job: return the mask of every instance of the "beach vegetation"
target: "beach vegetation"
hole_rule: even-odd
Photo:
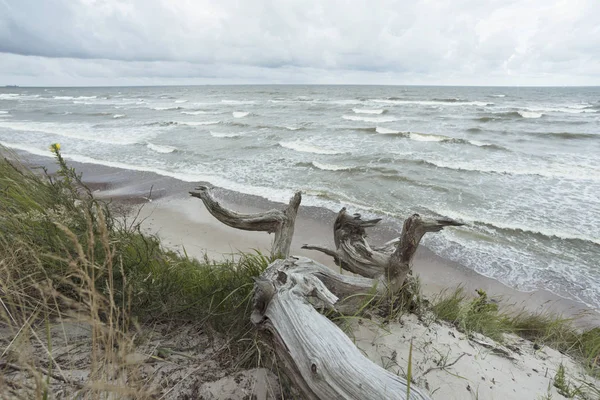
[[[485,291],[478,290],[475,297],[468,295],[461,286],[452,291],[444,291],[432,301],[432,310],[438,318],[449,322],[465,333],[479,333],[503,343],[505,334],[515,334],[534,343],[538,347],[544,345],[570,355],[583,363],[591,374],[598,376],[600,372],[600,328],[581,329],[576,326],[577,318],[567,318],[551,312],[533,312],[525,310],[514,310],[509,307],[501,309],[497,303],[490,300]]]
[[[259,252],[234,256],[225,261],[199,260],[165,249],[157,237],[142,233],[139,221],[129,221],[112,213],[110,204],[96,199],[75,171],[66,164],[57,145],[52,145],[60,169],[52,176],[44,171],[33,171],[16,161],[14,156],[0,159],[0,331],[0,373],[15,372],[34,378],[8,382],[0,378],[0,390],[7,390],[16,398],[47,398],[53,382],[67,383],[82,397],[105,393],[143,398],[149,395],[139,365],[127,362],[144,336],[145,327],[159,323],[179,324],[199,323],[203,331],[227,339],[222,351],[224,364],[256,365],[259,358],[267,359],[250,321],[253,281],[272,260]],[[67,337],[73,324],[87,326],[91,340],[89,370],[84,379],[76,381],[64,373],[56,354],[56,335]]]

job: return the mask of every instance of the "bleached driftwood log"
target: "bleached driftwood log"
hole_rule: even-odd
[[[217,219],[221,222],[231,227],[243,230],[254,231],[264,231],[270,233],[275,233],[271,251],[272,256],[284,257],[288,257],[294,231],[296,215],[301,201],[301,192],[296,192],[285,210],[279,210],[275,209],[260,213],[251,214],[239,213],[225,208],[218,203],[214,198],[209,188],[205,186],[198,186],[195,191],[189,193],[194,197],[201,199],[209,212]]]
[[[275,350],[282,361],[286,374],[302,392],[305,398],[322,400],[339,399],[375,400],[390,399],[419,400],[430,399],[425,393],[412,385],[407,398],[407,381],[377,365],[365,357],[344,332],[316,310],[314,306],[331,309],[337,309],[338,298],[345,294],[368,293],[376,283],[369,278],[343,276],[309,259],[291,257],[285,260],[276,260],[256,281],[252,321],[257,327],[271,332]]]
[[[422,219],[417,213],[405,220],[400,237],[388,242],[380,247],[371,247],[367,241],[366,228],[374,226],[382,219],[362,220],[360,214],[349,215],[345,208],[341,208],[334,223],[334,239],[336,250],[329,249],[312,245],[304,245],[303,248],[321,251],[333,257],[337,265],[347,270],[366,277],[377,278],[384,277],[389,289],[393,292],[400,291],[411,269],[412,260],[423,235],[428,232],[437,232],[447,226],[461,226],[459,222],[449,219]]]

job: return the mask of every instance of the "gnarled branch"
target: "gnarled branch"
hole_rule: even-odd
[[[294,232],[295,220],[299,206],[301,202],[301,192],[296,192],[290,200],[288,207],[284,210],[273,209],[262,213],[249,214],[236,212],[223,207],[213,196],[209,188],[205,186],[200,186],[195,189],[197,190],[189,193],[194,197],[201,199],[209,212],[212,215],[221,222],[233,228],[250,231],[264,231],[268,233],[275,233],[271,251],[271,255],[286,257],[289,255],[289,251]]]
[[[393,293],[401,289],[411,269],[411,263],[417,248],[424,234],[428,232],[437,232],[447,226],[459,226],[463,224],[450,219],[423,219],[417,214],[412,215],[404,223],[402,232],[400,237],[390,241],[380,247],[371,247],[367,241],[366,228],[375,226],[381,219],[362,220],[360,214],[349,215],[345,208],[341,208],[334,223],[334,241],[336,245],[336,251],[318,246],[304,244],[303,248],[321,251],[333,257],[336,264],[347,270],[366,277],[375,278],[382,278]]]

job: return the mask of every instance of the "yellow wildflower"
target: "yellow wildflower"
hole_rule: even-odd
[[[59,143],[55,143],[50,145],[50,151],[54,153],[58,152],[59,151],[61,147]]]

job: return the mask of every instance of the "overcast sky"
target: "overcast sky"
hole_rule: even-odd
[[[65,85],[114,85],[260,83],[507,85],[600,85],[600,0],[254,0],[0,0],[0,84],[60,86]]]

